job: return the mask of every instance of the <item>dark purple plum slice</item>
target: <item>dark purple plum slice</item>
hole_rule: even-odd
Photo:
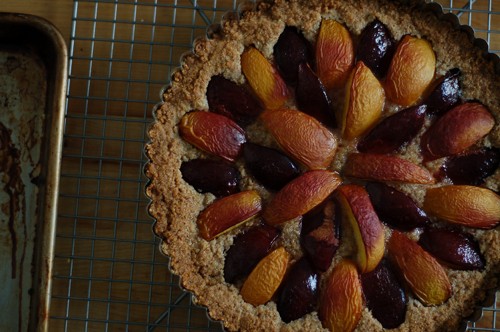
[[[335,120],[333,111],[328,96],[324,87],[320,80],[307,63],[300,63],[298,71],[298,76],[296,90],[296,99],[299,110],[312,116],[327,126],[331,127],[335,127]]]
[[[357,61],[363,61],[364,63],[379,79],[385,76],[389,67],[395,48],[396,43],[387,27],[382,22],[377,19],[368,24],[361,33],[356,53],[357,55]]]
[[[234,240],[233,244],[228,250],[226,254],[224,269],[224,277],[227,283],[233,283],[242,277],[248,275],[262,258],[270,251],[280,232],[276,228],[266,225],[258,225],[237,236]]]
[[[239,191],[240,172],[235,167],[223,161],[207,159],[193,159],[182,164],[180,168],[184,180],[191,185],[198,191],[204,193],[210,192],[211,193],[218,197],[233,194]]]
[[[385,184],[376,182],[371,182],[366,184],[366,189],[376,212],[381,221],[393,228],[403,231],[409,231],[419,227],[423,227],[429,222],[429,218],[423,210],[417,206],[415,202],[408,196],[402,192],[395,189]]]
[[[500,164],[500,149],[494,148],[485,148],[467,154],[450,157],[441,167],[441,173],[450,179],[454,184],[465,185],[481,185],[484,181],[484,179],[493,174],[498,168]]]
[[[243,147],[243,155],[246,167],[254,177],[268,189],[278,190],[300,174],[300,170],[296,164],[289,158],[278,150],[247,142]]]
[[[246,126],[255,120],[257,116],[261,113],[262,107],[258,101],[250,91],[245,86],[236,84],[236,83],[227,79],[219,75],[211,78],[207,88],[207,93],[206,93],[210,110],[214,112],[227,116],[242,126]]]
[[[445,112],[455,105],[460,101],[461,89],[459,80],[461,73],[458,68],[452,68],[444,76],[437,80],[436,84],[429,96],[426,99],[424,103],[428,106],[427,112],[430,114],[437,114]]]
[[[309,62],[312,57],[311,54],[311,48],[310,44],[298,30],[294,27],[287,26],[283,31],[274,47],[274,59],[284,79],[289,83],[293,85],[297,81],[298,69],[300,63]]]
[[[480,251],[479,245],[472,235],[455,230],[432,228],[429,227],[424,230],[419,239],[419,244],[441,262],[446,265],[454,269],[463,270],[479,270],[484,268],[484,259]]]
[[[293,321],[316,309],[319,295],[319,276],[305,257],[301,257],[290,269],[281,287],[277,302],[277,308],[282,320],[286,323]]]
[[[384,119],[371,130],[365,137],[360,140],[357,147],[360,152],[365,152],[385,154],[394,152],[413,139],[418,133],[424,124],[426,109],[426,105],[421,105],[408,108],[400,111]]]
[[[407,308],[407,297],[396,275],[392,270],[390,265],[384,258],[373,271],[361,275],[361,280],[363,291],[368,309],[371,310],[373,316],[381,323],[384,328],[389,329],[395,328],[402,324],[405,320]]]

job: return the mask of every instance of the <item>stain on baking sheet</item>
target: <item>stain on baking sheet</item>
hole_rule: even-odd
[[[37,215],[38,187],[33,179],[40,172],[39,167],[43,129],[46,93],[47,89],[47,72],[42,61],[27,49],[1,47],[0,52],[0,262],[2,266],[0,273],[0,331],[23,331],[28,329],[35,263],[34,258],[36,225],[39,220]]]
[[[8,216],[8,227],[10,235],[11,249],[11,273],[12,279],[15,279],[17,274],[17,238],[15,221],[17,216],[23,211],[25,206],[24,193],[24,186],[21,180],[20,153],[14,146],[11,139],[11,131],[5,127],[1,122],[0,125],[0,168],[1,180],[4,192],[8,194],[8,201],[2,204],[0,208],[4,214]],[[26,224],[23,219],[23,230],[26,231]]]

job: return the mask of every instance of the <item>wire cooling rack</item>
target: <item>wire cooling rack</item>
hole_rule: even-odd
[[[189,50],[193,38],[204,35],[207,25],[220,19],[223,13],[236,8],[235,0],[171,0],[167,1],[147,0],[75,0],[74,5],[70,46],[69,82],[62,168],[50,325],[50,331],[166,330],[171,331],[222,331],[221,324],[208,320],[204,309],[193,305],[190,295],[178,288],[178,278],[169,273],[167,259],[158,252],[159,241],[152,233],[152,221],[147,212],[148,201],[144,194],[146,179],[143,174],[143,167],[146,161],[142,151],[146,139],[146,128],[152,120],[152,108],[160,100],[159,91],[169,80],[171,71],[178,65],[181,54]],[[459,15],[462,23],[474,27],[477,35],[489,43],[491,52],[500,53],[500,0],[455,1],[439,1],[445,9]],[[469,324],[469,329],[476,331],[499,331],[497,304],[486,310],[483,318],[477,324]]]

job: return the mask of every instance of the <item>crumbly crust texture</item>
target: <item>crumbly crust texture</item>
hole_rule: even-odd
[[[237,234],[257,220],[208,242],[199,237],[196,222],[198,214],[215,199],[212,194],[201,194],[183,180],[180,170],[182,162],[202,156],[201,152],[179,137],[178,125],[183,115],[192,110],[208,110],[206,88],[212,76],[221,74],[238,83],[246,82],[240,68],[240,55],[248,45],[253,45],[271,60],[274,45],[286,25],[295,26],[311,41],[315,40],[322,18],[332,18],[346,24],[355,42],[364,27],[375,18],[379,18],[390,30],[397,41],[406,33],[422,37],[431,42],[437,58],[436,75],[442,75],[450,68],[459,67],[462,72],[463,98],[481,100],[495,116],[496,126],[485,139],[484,144],[500,147],[500,111],[499,78],[491,61],[485,60],[480,49],[474,46],[468,34],[453,27],[451,23],[438,17],[433,11],[421,10],[422,5],[416,1],[402,3],[384,0],[334,1],[277,0],[272,5],[260,3],[256,10],[245,12],[240,18],[222,22],[222,31],[211,39],[199,39],[194,44],[193,53],[184,56],[179,70],[173,74],[171,85],[165,90],[162,104],[155,110],[155,121],[149,129],[150,142],[146,145],[146,152],[150,160],[145,171],[150,181],[146,190],[151,200],[149,211],[156,220],[154,231],[162,238],[161,251],[169,256],[172,272],[180,276],[182,286],[194,294],[196,302],[207,307],[211,318],[222,321],[228,330],[257,331],[324,331],[316,311],[288,324],[283,323],[273,301],[256,308],[242,300],[237,286],[225,282],[223,276],[224,256]],[[456,331],[465,317],[471,314],[488,290],[496,287],[500,258],[500,232],[497,226],[494,230],[470,230],[479,242],[487,263],[484,271],[461,271],[446,269],[453,287],[453,295],[444,305],[427,307],[410,295],[406,320],[396,331]],[[297,243],[299,220],[286,223],[280,241],[296,260],[302,253]],[[356,331],[383,331],[382,327],[366,307]],[[265,201],[271,195],[247,175],[242,165],[237,163],[242,176],[240,190],[257,189]],[[269,145],[274,144],[257,123],[247,130],[251,140]],[[393,185],[411,195],[421,205],[425,188],[418,185]],[[418,138],[401,153],[404,157],[419,163]],[[493,190],[499,191],[500,173],[498,169],[486,182],[486,186]],[[340,172],[343,158],[351,150],[345,146],[338,154],[331,168]],[[332,265],[351,250],[344,240]],[[329,273],[331,269],[322,275],[322,281]]]

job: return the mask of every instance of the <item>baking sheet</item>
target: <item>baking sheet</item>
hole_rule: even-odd
[[[4,267],[0,271],[0,331],[45,330],[50,298],[50,284],[57,202],[63,111],[66,83],[66,67],[67,55],[63,40],[51,24],[34,16],[0,13],[0,261]]]

